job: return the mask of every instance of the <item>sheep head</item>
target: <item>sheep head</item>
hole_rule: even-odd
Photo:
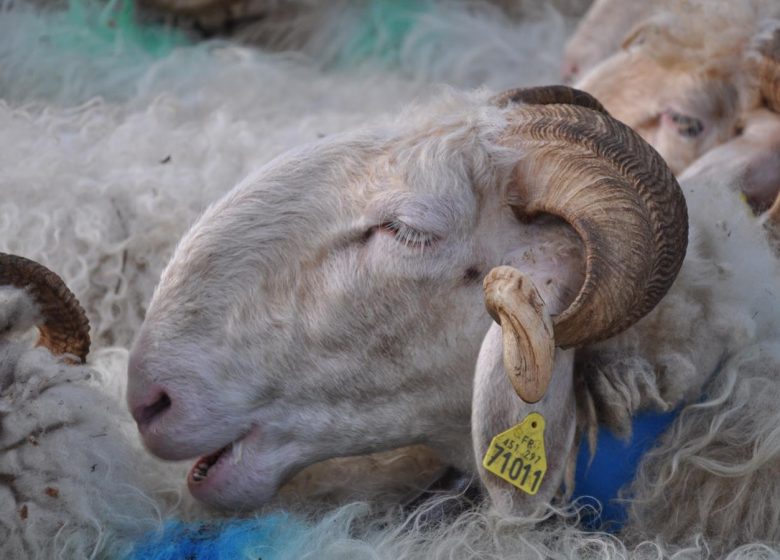
[[[592,97],[566,88],[512,91],[491,101],[482,94],[451,98],[371,130],[326,139],[275,160],[208,209],[183,239],[162,276],[129,360],[128,401],[148,449],[166,459],[181,459],[199,456],[188,479],[194,496],[217,507],[246,509],[262,505],[294,473],[315,461],[420,443],[431,445],[446,460],[466,470],[475,471],[470,434],[474,364],[490,321],[483,304],[482,279],[495,265],[512,264],[534,281],[553,321],[557,346],[577,346],[614,335],[648,312],[668,288],[681,263],[687,238],[685,205],[674,178],[657,154],[629,129],[606,114]]]
[[[680,2],[669,5],[639,23],[624,36],[622,48],[593,68],[577,82],[577,87],[598,97],[613,116],[629,125],[658,150],[677,175],[702,154],[734,137],[738,130],[743,76],[743,56],[761,22],[776,9],[768,5],[695,2]]]
[[[641,2],[627,2],[620,0],[595,0],[581,20],[573,34],[566,43],[561,71],[562,78],[567,83],[571,83],[585,75],[596,65],[620,49],[627,30],[660,8],[660,3],[655,0],[648,0]]]
[[[776,26],[758,35],[745,56],[745,80],[742,112],[737,133],[734,138],[704,154],[686,170],[685,177],[710,174],[715,181],[724,176],[730,177],[733,188],[739,188],[756,214],[762,213],[773,206],[780,188],[780,30]]]
[[[620,51],[596,67],[576,85],[598,97],[613,116],[632,127],[663,156],[672,170],[678,174],[703,153],[732,137],[737,126],[738,110],[738,92],[726,72],[722,75],[692,71],[682,68],[671,68],[646,55],[641,48]]]

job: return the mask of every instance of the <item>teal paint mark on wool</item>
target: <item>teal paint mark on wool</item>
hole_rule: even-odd
[[[148,535],[137,544],[126,560],[237,560],[244,559],[281,560],[299,558],[309,527],[288,514],[273,514],[267,516],[250,519],[192,523],[173,521],[167,522],[162,530]]]
[[[184,35],[168,27],[152,25],[144,25],[137,19],[134,3],[130,0],[111,0],[105,4],[99,4],[92,0],[69,0],[67,9],[62,15],[62,25],[54,28],[49,37],[53,45],[62,48],[81,51],[86,55],[94,55],[99,53],[128,54],[144,53],[155,57],[163,57],[176,47],[188,43]]]
[[[361,15],[352,39],[348,41],[339,59],[341,65],[350,65],[368,59],[378,59],[391,64],[398,62],[404,40],[415,26],[420,18],[431,10],[431,2],[423,0],[370,0],[366,5]]]
[[[145,87],[141,79],[157,64],[189,48],[186,36],[179,31],[158,25],[146,25],[136,18],[133,0],[70,0],[61,6],[43,9],[29,0],[16,0],[0,8],[0,98],[11,103],[43,102],[76,106],[98,96],[108,100],[122,100],[136,95],[139,89]]]

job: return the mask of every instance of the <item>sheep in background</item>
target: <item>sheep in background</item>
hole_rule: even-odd
[[[462,470],[474,472],[477,460],[469,442],[496,435],[489,430],[469,430],[469,418],[508,425],[471,386],[473,362],[488,324],[480,289],[481,279],[492,266],[507,262],[531,275],[554,315],[569,307],[583,279],[580,242],[564,224],[549,218],[526,222],[540,207],[573,220],[573,215],[543,201],[527,206],[536,177],[555,174],[545,185],[576,180],[576,157],[548,168],[538,150],[571,149],[592,164],[594,159],[586,146],[547,136],[533,115],[561,110],[566,139],[590,134],[569,122],[581,114],[609,128],[616,155],[625,150],[612,134],[627,134],[632,153],[655,153],[606,117],[591,97],[562,89],[550,98],[535,90],[508,94],[492,107],[483,95],[443,100],[440,106],[422,108],[375,129],[337,137],[292,152],[265,167],[208,210],[183,241],[164,274],[130,359],[128,400],[148,448],[167,458],[196,457],[188,482],[199,500],[226,509],[252,509],[270,500],[281,483],[305,465],[335,455],[350,455],[424,441]],[[740,275],[730,269],[766,251],[755,230],[718,250],[730,227],[713,223],[692,233],[693,250],[677,283],[656,310],[624,333],[598,345],[591,341],[575,356],[570,349],[555,363],[570,374],[576,357],[577,379],[588,384],[579,403],[581,431],[602,423],[624,434],[633,414],[645,408],[666,409],[697,400],[722,361],[758,340],[777,337],[776,297],[769,283],[775,274],[752,275],[748,271],[774,272],[774,259],[761,259]],[[652,217],[666,221],[655,239],[685,234],[683,212],[672,188]],[[550,443],[554,461],[539,498],[553,496],[565,474],[571,439]],[[722,545],[775,536],[764,524],[751,533],[734,526],[727,535],[707,534]],[[701,528],[697,501],[670,504],[697,519],[680,528],[689,536]],[[561,194],[553,198],[595,208],[613,224],[621,216],[575,195]],[[712,204],[731,214],[731,206],[711,196],[694,207],[705,216]],[[608,167],[653,176],[639,161]],[[504,136],[526,131],[534,137],[515,143]],[[555,324],[555,342],[565,344],[567,329]],[[669,271],[681,257],[677,247],[665,261]],[[650,241],[639,243],[641,253],[657,254]],[[768,514],[776,504],[762,501],[756,508]],[[674,184],[666,169],[657,184]],[[629,249],[614,249],[624,259],[637,253]],[[609,292],[626,296],[637,291],[623,288]],[[522,193],[511,190],[515,180],[526,186]],[[667,284],[661,282],[652,293],[659,298]],[[569,406],[567,420],[576,419],[575,410]],[[605,231],[588,239],[609,239]],[[596,309],[587,318],[597,324]],[[653,524],[640,527],[652,534]]]
[[[775,203],[780,186],[780,21],[765,22],[765,31],[757,37],[746,58],[749,80],[747,88],[749,92],[744,103],[741,135],[730,143],[731,152],[724,151],[720,156],[729,161],[733,167],[739,167],[741,189],[757,214],[769,208]]]
[[[26,259],[0,254],[0,371],[0,556],[7,558],[54,558],[121,557],[139,536],[155,528],[180,500],[177,472],[144,453],[135,434],[128,430],[128,416],[116,399],[107,394],[101,374],[82,364],[89,348],[88,323],[77,301],[56,276]],[[30,329],[40,324],[39,343],[63,357],[54,356],[45,348],[30,349]]]
[[[585,75],[596,65],[620,49],[627,34],[637,23],[651,15],[654,11],[660,8],[661,4],[660,0],[595,0],[578,24],[575,30],[566,43],[561,71],[564,82],[570,83]]]
[[[746,77],[744,56],[765,19],[780,14],[780,6],[776,2],[747,1],[739,3],[723,2],[674,2],[637,25],[626,38],[622,49],[597,65],[577,82],[577,87],[595,95],[613,115],[633,128],[659,151],[675,173],[679,174],[702,154],[735,136],[739,129]]]
[[[697,176],[719,185],[723,184],[722,177],[728,177],[727,187],[742,193],[756,215],[760,215],[774,246],[778,248],[778,208],[777,195],[780,188],[780,30],[776,21],[766,22],[766,30],[757,37],[745,56],[745,82],[743,86],[743,100],[739,125],[739,134],[727,142],[709,151],[689,166],[685,173],[686,176]]]

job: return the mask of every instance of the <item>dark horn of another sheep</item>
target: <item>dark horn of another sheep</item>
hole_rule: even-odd
[[[90,347],[89,322],[83,309],[75,296],[58,275],[40,264],[20,256],[0,253],[0,286],[8,285],[27,290],[42,313],[42,324],[38,326],[40,333],[38,345],[46,347],[54,354],[70,354],[78,357],[81,363],[85,363]]]
[[[565,104],[582,106],[607,115],[609,114],[602,104],[594,97],[588,93],[571,87],[554,85],[529,88],[518,88],[506,91],[493,97],[489,103],[502,108],[514,103],[525,103],[531,105],[544,105]]]

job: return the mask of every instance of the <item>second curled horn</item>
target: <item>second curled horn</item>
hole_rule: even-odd
[[[523,152],[505,196],[516,215],[525,221],[543,213],[554,215],[566,221],[582,240],[585,256],[585,278],[576,297],[563,312],[551,318],[555,346],[566,348],[583,346],[607,339],[628,328],[655,307],[668,290],[680,269],[687,248],[688,222],[685,200],[676,179],[659,154],[632,130],[607,114],[596,99],[584,92],[561,86],[513,90],[494,98],[493,103],[507,111],[508,126],[500,142]],[[495,283],[490,275],[485,283],[489,309],[494,318],[508,314],[497,307],[507,296],[490,298],[495,285],[506,291],[505,283]],[[551,372],[528,376],[542,379],[541,390],[523,391],[523,382],[513,383],[521,397],[532,402],[543,395]],[[505,341],[505,346],[523,337],[514,331]],[[506,371],[528,369],[523,365],[506,364]],[[517,288],[517,298],[534,299]],[[496,279],[509,280],[505,270]],[[541,346],[535,343],[527,346],[538,350]],[[539,314],[540,325],[545,322],[543,314]],[[522,307],[534,311],[539,306]]]
[[[53,354],[74,356],[81,363],[85,362],[90,348],[89,323],[85,313],[77,299],[59,276],[39,263],[20,256],[0,253],[0,286],[12,286],[27,291],[40,311],[42,319],[38,327],[40,334],[37,345],[47,347]]]

